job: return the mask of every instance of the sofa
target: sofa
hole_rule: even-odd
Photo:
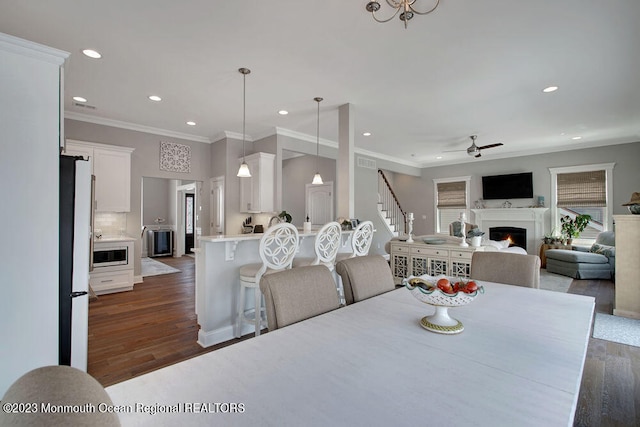
[[[584,247],[574,246],[571,250],[565,249],[550,249],[545,252],[546,260],[546,268],[548,272],[559,274],[579,279],[614,279],[615,273],[615,232],[607,231],[599,233],[594,244],[590,247]]]

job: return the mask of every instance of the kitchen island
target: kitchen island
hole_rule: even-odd
[[[245,264],[256,263],[261,263],[259,252],[259,244],[262,233],[252,234],[203,236],[198,239],[200,244],[199,248],[195,249],[196,255],[195,279],[196,285],[195,305],[196,309],[197,321],[200,327],[198,334],[198,343],[205,348],[234,338],[233,327],[236,315],[236,306],[239,293],[239,268]],[[299,243],[296,257],[314,257],[314,241],[318,230],[305,233],[299,231]],[[350,238],[353,230],[342,231],[342,242],[340,252],[351,252]],[[253,332],[251,325],[243,325],[242,335]],[[253,299],[253,292],[247,292],[247,299]]]

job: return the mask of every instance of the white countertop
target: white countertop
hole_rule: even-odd
[[[94,239],[94,243],[102,243],[121,242],[125,242],[138,240],[134,238],[129,236],[102,236],[104,237]]]
[[[246,234],[242,234],[232,235],[228,234],[224,235],[223,234],[219,235],[203,236],[198,237],[199,240],[203,242],[228,242],[232,241],[253,240],[260,240],[264,233],[248,233]],[[314,236],[318,233],[319,230],[313,230],[310,232],[302,232],[301,229],[298,229],[299,235],[300,238]],[[343,230],[342,233],[344,235],[351,234],[354,230]]]

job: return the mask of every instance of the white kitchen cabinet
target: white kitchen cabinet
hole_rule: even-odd
[[[96,212],[130,212],[131,162],[132,148],[77,141],[67,141],[65,153],[71,155],[79,155],[90,159],[93,173],[96,177],[95,190]]]
[[[240,212],[245,213],[274,212],[275,166],[275,154],[259,152],[246,156],[245,160],[249,168],[251,174],[251,178],[240,178]]]

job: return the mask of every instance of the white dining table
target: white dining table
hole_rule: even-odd
[[[434,307],[417,301],[406,288],[402,288],[132,379],[107,388],[123,426],[207,425],[240,426],[572,426],[576,407],[594,309],[594,298],[584,296],[492,283],[480,282],[486,290],[468,305],[450,309],[450,315],[464,323],[464,332],[454,335],[445,335],[427,331],[420,326],[420,318],[434,313]]]

